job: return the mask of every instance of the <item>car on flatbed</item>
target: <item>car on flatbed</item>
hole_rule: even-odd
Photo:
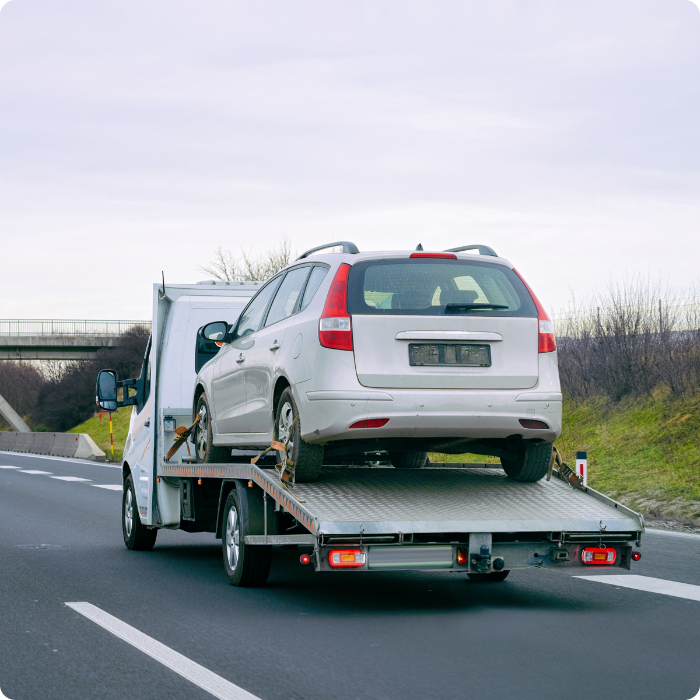
[[[361,253],[354,244],[342,241],[310,250],[263,285],[233,324],[224,319],[199,329],[198,347],[220,346],[214,357],[201,356],[193,396],[193,412],[198,418],[195,440],[198,463],[225,462],[233,449],[263,449],[274,440],[288,443],[288,456],[295,466],[295,481],[315,481],[325,463],[333,464],[388,460],[397,468],[419,468],[427,464],[428,452],[498,456],[508,477],[520,482],[538,481],[549,470],[553,443],[561,432],[562,402],[553,325],[539,301],[511,263],[483,244],[444,251],[386,251]]]

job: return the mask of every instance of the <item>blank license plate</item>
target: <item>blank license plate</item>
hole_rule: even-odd
[[[491,366],[490,345],[458,344],[409,344],[409,361],[411,366],[456,366],[487,367]]]

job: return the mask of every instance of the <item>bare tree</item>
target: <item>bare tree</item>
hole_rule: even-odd
[[[263,281],[268,279],[285,267],[291,262],[292,257],[290,240],[283,237],[278,244],[268,249],[261,256],[255,257],[243,250],[238,258],[230,251],[218,245],[211,261],[206,265],[198,267],[200,271],[216,279],[224,281],[238,280],[245,281]]]

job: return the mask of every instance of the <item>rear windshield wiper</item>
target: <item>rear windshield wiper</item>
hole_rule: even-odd
[[[476,311],[490,309],[510,309],[508,305],[491,304],[485,303],[449,303],[445,305],[445,313],[459,313],[463,311]]]

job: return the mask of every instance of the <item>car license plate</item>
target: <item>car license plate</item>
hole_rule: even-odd
[[[491,366],[490,345],[460,344],[430,344],[409,344],[409,361],[411,366],[454,366],[487,367]]]

